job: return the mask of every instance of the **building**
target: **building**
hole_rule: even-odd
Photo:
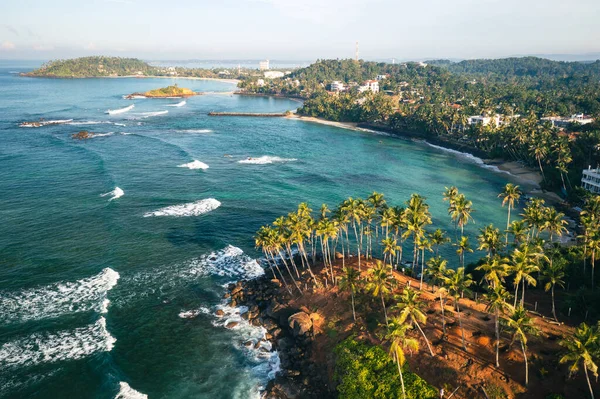
[[[257,82],[257,86],[261,87],[265,85],[265,83],[264,79],[258,79]]]
[[[358,87],[360,92],[370,91],[374,93],[380,92],[379,91],[379,84],[377,80],[369,80],[364,82],[362,86]]]
[[[268,79],[280,78],[284,76],[284,73],[280,71],[266,71],[264,72],[264,76],[267,80]]]
[[[476,116],[472,116],[468,117],[468,124],[471,125],[479,125],[486,126],[492,123],[496,126],[499,126],[501,123],[500,119],[501,121],[500,115],[496,115],[493,117],[481,115],[474,115]]]
[[[269,70],[269,61],[267,58],[267,60],[259,62],[259,70],[263,71],[265,70]]]
[[[330,90],[336,92],[344,91],[345,89],[345,87],[343,83],[339,81],[333,81],[330,85]]]
[[[600,168],[592,169],[590,165],[587,170],[583,170],[582,177],[582,187],[592,193],[596,194],[600,194]]]
[[[563,117],[557,116],[547,117],[541,118],[541,121],[550,122],[553,127],[564,128],[573,123],[577,123],[583,125],[591,123],[595,120],[590,117],[583,114],[576,114],[569,117]]]
[[[383,80],[387,78],[387,75],[377,75],[376,79],[379,80]]]

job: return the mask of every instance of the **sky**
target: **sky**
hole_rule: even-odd
[[[320,58],[353,58],[357,40],[361,59],[392,60],[495,58],[520,55],[561,54],[593,54],[593,58],[600,58],[600,0],[299,0],[0,0],[0,59],[28,59],[43,60],[91,55],[110,55],[136,57],[152,60],[183,59],[253,59],[312,60]]]

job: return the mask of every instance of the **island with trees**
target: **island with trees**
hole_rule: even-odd
[[[315,213],[306,202],[258,230],[255,237],[256,247],[263,251],[267,274],[261,278],[229,285],[230,306],[246,305],[248,310],[243,317],[253,324],[265,326],[266,337],[280,354],[282,371],[267,387],[266,398],[397,398],[401,399],[468,398],[594,398],[600,358],[600,294],[596,286],[595,264],[600,246],[600,197],[589,198],[580,214],[582,224],[576,243],[567,245],[560,238],[567,234],[566,216],[536,197],[524,201],[520,187],[510,183],[498,195],[498,206],[507,210],[506,226],[483,225],[476,234],[466,232],[477,206],[456,187],[449,187],[434,200],[447,203],[450,232],[435,226],[429,208],[429,199],[415,193],[402,204],[389,203],[383,194],[375,192],[366,199],[348,198],[333,209],[324,204]]]
[[[191,90],[191,89],[179,87],[177,84],[161,88],[155,89],[140,93],[133,93],[125,97],[126,99],[145,98],[185,98],[201,94]]]

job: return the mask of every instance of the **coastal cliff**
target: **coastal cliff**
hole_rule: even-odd
[[[185,98],[197,95],[200,95],[190,89],[178,87],[177,85],[172,85],[163,88],[155,89],[140,93],[139,92],[130,94],[125,97],[126,99],[145,98]]]

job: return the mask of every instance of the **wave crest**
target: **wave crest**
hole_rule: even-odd
[[[123,196],[124,195],[124,191],[120,188],[119,187],[115,187],[115,189],[111,191],[100,195],[102,197],[109,196],[113,196],[108,200],[111,201],[117,199]]]
[[[204,170],[209,168],[210,167],[206,164],[198,160],[193,160],[195,161],[185,164],[179,165],[177,166],[181,168],[196,169],[202,169]]]
[[[120,385],[120,389],[118,393],[115,398],[116,399],[147,399],[148,395],[139,392],[132,388],[131,387],[128,383],[124,382],[120,382],[119,385]]]
[[[283,158],[275,156],[260,156],[262,157],[254,158],[250,157],[246,159],[238,161],[238,163],[247,164],[269,164],[283,162],[290,162],[297,161],[297,159],[295,158]]]
[[[198,216],[207,213],[216,209],[222,204],[219,201],[213,198],[207,198],[209,199],[204,199],[190,203],[166,207],[155,211],[144,214],[144,217],[161,216],[173,216],[177,217],[192,216]]]

